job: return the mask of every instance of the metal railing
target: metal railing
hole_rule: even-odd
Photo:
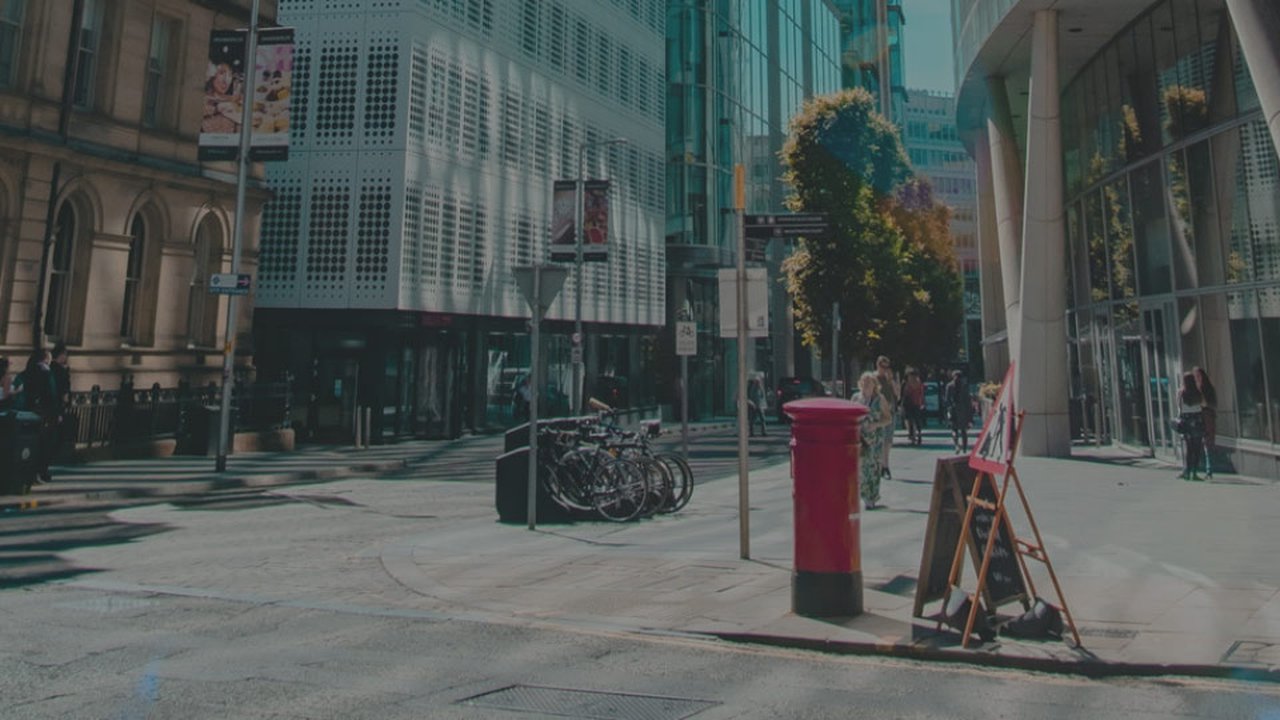
[[[119,390],[105,391],[95,385],[91,390],[71,393],[67,414],[74,430],[75,448],[90,448],[124,445],[164,439],[176,439],[180,442],[193,438],[209,438],[209,423],[216,423],[222,389],[214,383],[204,387],[192,387],[184,382],[173,388],[162,388],[158,383],[144,389],[135,389],[127,377]],[[292,383],[290,378],[275,382],[237,383],[233,389],[231,425],[236,432],[266,431],[290,427]]]

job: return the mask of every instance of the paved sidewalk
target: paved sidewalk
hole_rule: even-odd
[[[43,507],[78,502],[158,499],[239,488],[263,487],[376,475],[432,463],[441,455],[472,446],[501,446],[502,434],[466,435],[455,440],[407,441],[358,449],[348,446],[304,446],[293,452],[243,453],[229,456],[226,473],[215,473],[213,457],[183,456],[103,461],[52,467],[53,483],[34,486],[28,495],[0,495],[0,509]],[[734,418],[712,418],[690,424],[691,436],[734,427]],[[666,423],[663,431],[679,436],[680,423]],[[487,453],[486,460],[497,453]]]
[[[543,622],[631,632],[711,635],[724,639],[848,653],[875,653],[1101,676],[1179,674],[1280,681],[1280,570],[1272,551],[1280,540],[1280,486],[1233,476],[1211,484],[1177,481],[1174,469],[1105,449],[1083,451],[1072,460],[1020,459],[1020,474],[1085,645],[1078,650],[1058,641],[1013,641],[1004,638],[975,649],[961,649],[957,632],[937,631],[935,622],[911,617],[934,465],[947,452],[938,436],[930,448],[894,448],[894,479],[881,487],[888,508],[862,514],[865,615],[853,618],[811,619],[791,614],[792,524],[789,467],[785,462],[751,475],[751,560],[739,558],[736,477],[699,484],[690,506],[682,513],[629,524],[584,522],[528,528],[472,519],[443,525],[386,550],[382,564],[401,583],[447,606],[515,622]],[[1048,576],[1032,562],[1033,579],[1041,595],[1057,604]],[[966,567],[964,586],[973,590],[972,568]],[[1022,612],[1017,604],[1002,611]]]
[[[384,548],[381,564],[397,581],[423,595],[426,604],[503,622],[560,624],[628,632],[689,634],[838,652],[887,654],[1096,675],[1186,674],[1280,681],[1280,564],[1273,558],[1280,539],[1280,484],[1227,475],[1207,484],[1175,480],[1176,468],[1106,448],[1079,448],[1072,460],[1018,459],[1019,472],[1083,638],[1083,650],[1058,642],[997,641],[976,649],[960,649],[957,635],[911,615],[935,462],[949,453],[947,440],[935,430],[922,448],[894,447],[892,480],[882,485],[886,509],[861,514],[865,614],[855,618],[811,619],[791,614],[792,522],[791,483],[785,453],[775,465],[750,475],[750,559],[740,558],[737,477],[700,478],[691,504],[679,514],[626,524],[590,522],[540,526],[536,531],[497,522],[489,478],[458,483],[449,453],[488,454],[500,440],[487,436],[376,447],[368,450],[326,449],[233,456],[226,477],[214,474],[210,458],[118,461],[58,469],[53,483],[17,501],[153,498],[227,488],[351,478],[344,486],[353,500],[374,500],[384,483],[375,475],[414,479],[433,492],[455,494],[461,511],[432,519],[419,534]],[[1033,563],[1033,578],[1042,596],[1056,603],[1048,577]],[[966,568],[964,586],[972,590],[972,568]]]

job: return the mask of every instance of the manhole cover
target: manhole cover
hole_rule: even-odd
[[[108,595],[55,604],[55,607],[67,609],[88,611],[105,613],[137,609],[154,605],[155,601],[143,598],[123,596],[112,596]]]
[[[1137,637],[1138,631],[1129,629],[1111,628],[1089,627],[1079,627],[1078,632],[1083,637],[1097,637],[1119,639],[1132,639]]]
[[[713,701],[659,696],[582,690],[524,685],[515,685],[463,699],[458,703],[484,707],[516,711],[534,712],[573,718],[595,718],[603,720],[678,720],[689,717],[718,703]]]
[[[1234,642],[1221,661],[1223,664],[1244,665],[1275,666],[1280,665],[1280,645],[1271,642],[1244,640]]]

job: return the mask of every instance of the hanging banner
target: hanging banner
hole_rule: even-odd
[[[551,260],[557,262],[572,262],[576,260],[575,237],[575,196],[576,182],[572,180],[556,180],[553,186],[553,201],[551,235]]]
[[[245,86],[244,65],[248,32],[241,30],[215,30],[211,32],[204,95],[203,117],[200,130],[198,158],[202,161],[233,160],[237,155],[240,138],[240,128],[243,115],[244,91]]]
[[[583,233],[583,261],[606,261],[608,249],[609,198],[610,180],[589,180],[584,183]]]
[[[256,51],[253,116],[250,158],[256,161],[282,161],[288,159],[291,85],[294,50],[294,30],[290,28],[273,28],[259,31]]]

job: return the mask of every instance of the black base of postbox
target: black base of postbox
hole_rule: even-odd
[[[830,573],[803,571],[794,571],[792,577],[792,612],[798,615],[814,617],[831,617],[860,615],[863,611],[862,576],[861,571],[850,573]]]

